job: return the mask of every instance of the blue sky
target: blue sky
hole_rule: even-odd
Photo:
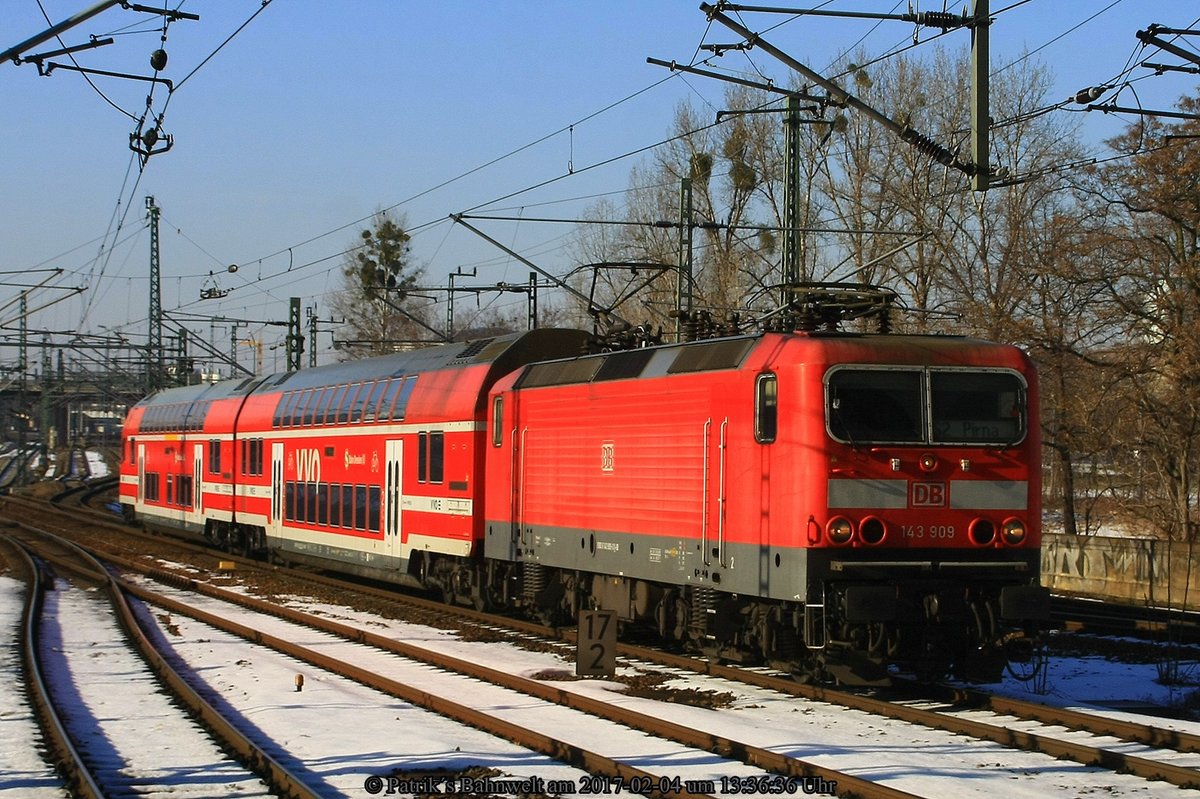
[[[165,77],[177,82],[163,121],[175,147],[151,158],[139,180],[127,144],[151,84],[103,77],[93,79],[118,110],[69,70],[41,77],[33,64],[0,63],[0,100],[6,113],[0,203],[1,305],[47,275],[33,269],[62,268],[53,285],[87,289],[30,316],[29,330],[100,332],[106,326],[144,337],[149,246],[143,198],[152,194],[162,209],[163,308],[180,317],[217,315],[258,320],[285,320],[290,295],[330,315],[325,293],[339,286],[341,254],[373,211],[397,205],[415,230],[414,253],[436,285],[458,265],[477,266],[480,284],[524,280],[529,270],[446,218],[480,206],[526,216],[575,216],[589,200],[568,200],[624,191],[636,156],[596,165],[663,140],[678,101],[721,103],[722,84],[701,77],[673,78],[646,57],[690,62],[701,42],[732,43],[733,33],[708,25],[696,2],[409,2],[405,0],[275,0],[203,66],[194,69],[261,6],[259,0],[187,0],[181,8],[202,18],[169,25]],[[1031,50],[1059,76],[1052,101],[1114,76],[1140,51],[1135,32],[1153,23],[1183,28],[1196,23],[1197,6],[1183,0],[1032,0],[1022,5],[992,0],[992,68]],[[910,24],[744,14],[744,22],[818,71],[854,45],[879,54],[913,39]],[[118,31],[115,44],[75,56],[80,66],[146,75],[160,36],[152,17],[116,7],[64,34],[66,45]],[[555,273],[567,269],[567,225],[482,223],[490,234]],[[48,28],[36,0],[5,0],[0,48],[9,47]],[[1166,108],[1198,84],[1194,75],[1174,74],[1136,84],[1143,106]],[[1122,117],[1090,114],[1085,131],[1092,142],[1121,132]],[[95,4],[93,0],[40,0],[54,23]],[[825,8],[890,13],[905,11],[891,2],[836,0]],[[784,69],[763,52],[753,52],[754,65],[778,81],[787,81]],[[67,295],[58,288],[30,294],[31,309]],[[224,329],[195,321],[194,330],[228,342]],[[214,286],[230,293],[221,300],[198,300],[201,289]],[[749,70],[750,64],[734,53],[720,66]],[[160,113],[168,92],[157,86],[152,107]],[[552,183],[496,203],[492,201],[546,181]],[[942,41],[966,46],[967,34],[957,33]],[[1150,60],[1182,63],[1161,53]],[[59,47],[50,41],[31,52]]]

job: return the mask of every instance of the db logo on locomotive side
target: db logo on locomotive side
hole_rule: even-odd
[[[947,506],[947,485],[943,482],[912,482],[910,489],[910,507],[917,508],[942,508]]]
[[[601,445],[601,472],[615,472],[615,445],[613,441],[604,441]]]

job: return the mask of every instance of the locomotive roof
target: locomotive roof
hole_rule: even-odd
[[[220,399],[228,397],[275,390],[283,391],[394,377],[425,372],[490,364],[494,364],[494,371],[507,370],[532,360],[559,358],[582,351],[588,334],[580,330],[544,328],[536,330],[426,347],[410,351],[268,375],[226,380],[218,383],[179,387],[162,390],[141,400],[137,405],[173,404]]]
[[[516,387],[527,389],[547,386],[594,382],[618,379],[734,369],[742,366],[758,343],[769,338],[803,340],[825,347],[869,350],[885,358],[912,358],[918,352],[927,358],[954,360],[969,351],[1012,349],[1009,345],[961,336],[918,334],[884,334],[835,331],[819,331],[802,333],[763,333],[678,343],[567,358],[529,364],[515,382]]]

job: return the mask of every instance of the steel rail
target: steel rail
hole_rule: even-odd
[[[141,600],[180,615],[184,615],[228,633],[347,678],[443,716],[499,736],[565,763],[582,768],[592,773],[653,784],[660,783],[657,776],[523,726],[497,718],[467,705],[428,692],[271,634],[209,612],[122,579],[121,588]],[[247,603],[248,596],[235,600],[237,595],[206,586],[199,593],[233,602],[251,609],[260,604],[260,611],[294,622],[293,613],[258,599]],[[187,586],[187,579],[171,576],[171,583],[190,589],[204,585]],[[688,796],[692,794],[654,791],[651,796]],[[359,642],[367,643],[371,634],[356,630]]]
[[[665,666],[715,676],[816,701],[822,701],[924,726],[985,739],[1004,745],[1128,773],[1147,779],[1164,780],[1183,787],[1200,787],[1200,771],[1098,747],[1075,743],[1036,733],[1013,730],[1001,725],[961,718],[940,711],[907,706],[868,696],[820,686],[797,683],[788,677],[765,674],[689,656],[685,656],[620,643],[617,654]],[[1200,751],[1200,735],[1182,732],[1012,699],[993,698],[992,712],[1014,715],[1025,720],[1062,726],[1096,735],[1115,735],[1128,741],[1186,752]],[[386,597],[398,602],[541,635],[554,635],[567,642],[574,641],[574,628],[553,629],[391,592],[317,576],[322,583]],[[305,573],[304,579],[312,581],[315,575]]]
[[[1093,734],[1117,737],[1121,740],[1184,753],[1200,753],[1200,735],[1181,730],[1169,729],[1133,721],[1048,705],[1043,703],[1001,696],[977,689],[954,686],[922,685],[901,685],[908,698],[943,702],[952,709],[981,710]]]
[[[117,618],[127,637],[160,680],[194,717],[198,719],[219,743],[236,753],[243,765],[264,779],[271,788],[288,799],[320,799],[322,793],[308,785],[255,743],[207,701],[175,670],[149,639],[126,600],[124,588],[90,552],[73,542],[48,532],[23,525],[17,525],[23,530],[47,540],[64,549],[68,553],[44,553],[45,557],[60,565],[96,580],[104,585]],[[82,560],[85,566],[80,567],[77,562]]]
[[[111,562],[162,582],[411,659],[501,686],[550,703],[561,705],[694,748],[741,761],[785,777],[818,778],[837,783],[839,794],[877,799],[915,799],[913,794],[753,745],[703,731],[471,661],[425,649],[375,633],[169,573],[147,568],[142,564],[114,557]],[[198,609],[135,584],[122,581],[123,588],[144,601],[196,619],[259,644],[264,644],[327,670],[336,671],[369,686],[488,731],[498,731],[525,746],[600,774],[658,782],[655,776],[606,757],[492,717],[447,699],[438,697],[275,636]],[[688,795],[666,792],[670,796]]]
[[[826,702],[927,727],[970,736],[1007,746],[1131,774],[1145,779],[1166,781],[1181,787],[1200,788],[1200,770],[1036,733],[1013,729],[1000,722],[992,723],[963,718],[938,711],[904,705],[869,696],[812,685],[799,684],[790,679],[653,650],[619,647],[626,656],[645,657],[653,662],[738,681],[818,701]],[[1094,715],[1044,707],[1036,715],[1033,707],[1023,707],[1019,700],[1008,700],[1006,712],[1020,712],[1021,719],[1039,721],[1042,710],[1049,719],[1052,710],[1058,713],[1058,720],[1044,723],[1061,724],[1071,721],[1082,725],[1072,729],[1097,735],[1114,734],[1108,731],[1118,725],[1094,724],[1096,720],[1111,721]],[[1149,740],[1167,741],[1176,735],[1189,746],[1195,746],[1196,736],[1154,728],[1156,732],[1146,735]]]
[[[48,745],[73,794],[86,799],[104,799],[105,795],[80,752],[75,746],[63,720],[58,713],[44,676],[38,646],[43,593],[50,589],[46,584],[47,576],[37,565],[30,551],[12,538],[4,537],[6,544],[18,557],[28,575],[19,637],[24,679],[33,708]]]

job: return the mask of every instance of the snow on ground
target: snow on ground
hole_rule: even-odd
[[[59,579],[54,590],[45,593],[39,652],[50,688],[63,719],[101,785],[115,794],[143,797],[268,797],[267,785],[220,750],[205,730],[185,715],[161,692],[157,679],[140,655],[126,644],[106,597],[95,589],[84,590]]]
[[[551,653],[526,650],[510,644],[467,642],[446,631],[369,616],[351,609],[312,604],[300,597],[288,603],[413,644],[471,659],[487,658],[489,666],[527,676],[557,671],[564,678],[555,686],[613,701],[699,729],[706,730],[883,782],[895,788],[932,797],[990,797],[1000,792],[1007,796],[1083,795],[1101,790],[1110,797],[1200,796],[1200,791],[1182,791],[1164,783],[1148,783],[1140,779],[920,727],[882,719],[852,710],[801,700],[704,676],[680,674],[672,686],[734,693],[733,706],[719,711],[620,695],[623,685],[603,680],[571,680],[572,664]],[[418,679],[423,666],[413,670],[396,657],[372,654],[373,668],[406,681]],[[277,619],[258,619],[254,625],[278,635],[308,635]],[[674,763],[658,758],[658,766],[686,778],[699,776],[684,769],[697,764]],[[484,704],[490,701],[467,685],[455,698]],[[206,674],[223,669],[207,659],[199,663],[190,660],[192,667]],[[638,764],[651,769],[656,760],[651,752],[644,752]],[[1130,675],[1123,667],[1112,674],[1116,679],[1129,680]],[[1119,693],[1131,683],[1106,683]],[[603,743],[594,738],[586,742],[593,749]],[[638,668],[626,665],[622,673],[635,673]],[[527,698],[517,704],[533,705]],[[1200,724],[1189,728],[1200,733]],[[1107,684],[1098,676],[1096,685]],[[1148,678],[1144,670],[1136,678]]]
[[[0,576],[0,754],[0,794],[24,797],[28,799],[68,799],[68,795],[54,769],[46,764],[37,749],[40,738],[37,722],[26,700],[21,678],[23,671],[20,661],[18,640],[25,583],[7,576]]]
[[[1110,797],[1200,797],[1199,793],[944,733],[696,675],[679,675],[672,687],[732,692],[732,705],[719,711],[622,695],[623,685],[607,680],[572,680],[573,664],[551,653],[528,651],[511,644],[462,641],[454,633],[385,619],[296,597],[291,604],[415,644],[472,659],[486,658],[490,666],[526,676],[558,672],[557,687],[620,702],[656,715],[885,782],[893,787],[936,798],[1076,796],[1101,793]],[[257,736],[274,741],[287,764],[314,776],[333,795],[364,797],[366,780],[405,770],[459,769],[472,765],[494,768],[503,776],[533,776],[582,782],[585,775],[534,753],[217,632],[188,618],[161,619],[152,611],[161,634],[212,698],[241,717]],[[1033,693],[1030,685],[1009,680],[1001,691],[1058,705],[1099,706],[1116,699],[1170,701],[1171,690],[1155,683],[1155,665],[1113,663],[1100,658],[1066,658],[1050,662],[1045,695]],[[686,778],[724,768],[716,758],[700,758],[647,739],[627,754],[638,767]],[[7,744],[0,789],[54,781],[28,746],[21,761]],[[446,678],[432,669],[359,647],[365,662],[387,676],[409,682]],[[0,577],[0,641],[9,641],[20,606],[20,583]],[[532,724],[560,711],[542,709],[537,701],[513,694],[502,709],[511,719]],[[289,627],[281,620],[256,618],[254,624],[267,631],[309,639],[340,655],[353,646]],[[454,699],[483,706],[498,702],[482,685],[460,680]],[[588,748],[631,745],[592,726],[574,731]],[[25,712],[18,693],[0,681],[0,711],[6,721]],[[1112,712],[1121,716],[1200,733],[1200,724]],[[119,716],[121,681],[106,687],[116,698],[113,713]],[[305,674],[304,690],[296,691],[295,675]],[[626,664],[619,673],[636,674],[637,664]],[[2,680],[15,680],[9,667],[0,672]]]
[[[166,630],[164,639],[225,707],[230,708],[290,754],[290,760],[332,789],[350,795],[362,791],[366,777],[388,775],[397,770],[459,770],[475,765],[500,770],[503,779],[535,777],[581,784],[586,775],[545,757],[259,647],[254,647],[190,619],[171,617],[176,633]],[[683,780],[766,776],[763,770],[649,736],[586,714],[312,630],[206,598],[185,595],[192,604],[416,688],[431,695],[446,697],[514,724],[539,731],[658,774]],[[404,639],[408,644],[443,636],[426,626],[403,625]],[[503,659],[489,665],[520,672],[532,670],[530,659]],[[514,648],[501,644],[475,644],[469,653],[473,659]],[[375,619],[371,629],[389,631],[391,624]],[[302,692],[294,689],[296,675],[304,676]],[[154,589],[168,595],[178,593],[157,584]],[[535,671],[547,662],[544,658],[532,666]]]
[[[109,476],[110,472],[108,465],[101,454],[96,451],[88,450],[85,452],[90,478],[95,479],[103,478]]]
[[[1023,682],[1006,675],[1004,683],[988,687],[997,693],[1019,699],[1093,712],[1100,711],[1109,716],[1200,734],[1200,722],[1175,721],[1169,715],[1190,704],[1194,712],[1200,703],[1200,661],[1182,661],[1178,672],[1186,679],[1182,684],[1164,685],[1158,681],[1159,667],[1156,663],[1121,662],[1097,655],[1089,656],[1051,657],[1047,662],[1045,679]],[[1120,708],[1138,706],[1153,711],[1152,715],[1122,712]],[[1133,642],[1130,646],[1143,647],[1143,642]]]

